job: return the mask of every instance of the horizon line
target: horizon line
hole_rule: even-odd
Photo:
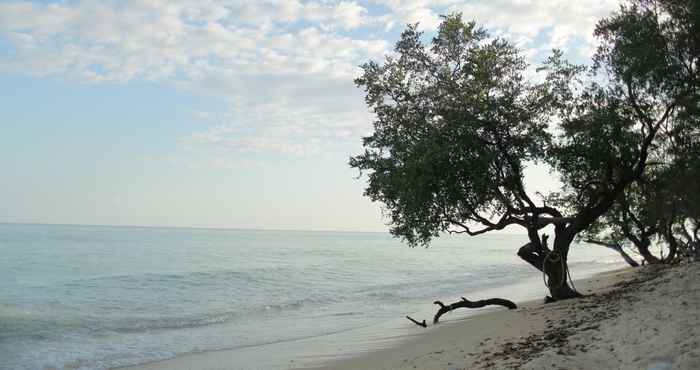
[[[306,229],[284,228],[256,228],[234,227],[193,226],[154,225],[118,224],[91,224],[69,223],[33,222],[24,222],[0,221],[0,225],[15,225],[38,226],[62,226],[85,227],[105,227],[126,228],[163,229],[180,229],[201,230],[224,231],[268,231],[303,232],[312,232],[359,233],[368,233],[387,234],[391,235],[388,230],[380,231],[352,230],[322,229]],[[500,232],[495,234],[521,235],[521,233]]]
[[[340,230],[326,229],[310,229],[278,228],[257,228],[235,227],[196,226],[168,225],[148,225],[126,224],[93,224],[71,223],[32,222],[0,221],[0,225],[16,225],[39,226],[65,226],[88,227],[144,228],[151,229],[185,229],[221,231],[262,231],[317,232],[336,232],[340,233],[344,232],[351,233],[390,233],[387,231]]]

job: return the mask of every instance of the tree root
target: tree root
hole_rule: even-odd
[[[439,305],[440,308],[434,317],[433,323],[436,324],[439,322],[439,318],[444,314],[458,308],[479,308],[484,307],[490,305],[498,305],[506,307],[509,309],[516,309],[517,305],[511,301],[506,299],[499,298],[495,298],[483,300],[475,301],[470,301],[463,297],[460,298],[463,300],[447,305],[444,304],[440,301],[435,301],[434,304]]]

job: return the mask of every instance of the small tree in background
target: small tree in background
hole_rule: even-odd
[[[686,256],[697,260],[700,256],[700,135],[686,135],[687,142],[692,140],[693,144],[677,146],[673,151],[676,155],[675,161],[668,171],[669,177],[668,191],[672,204],[667,210],[666,222],[661,233],[668,246],[670,253],[678,252],[679,257]],[[700,121],[695,128],[700,130]]]
[[[650,148],[651,163],[645,175],[625,190],[608,213],[587,232],[587,236],[606,244],[620,245],[627,241],[631,242],[643,258],[650,263],[674,262],[679,248],[687,249],[697,243],[697,214],[700,204],[700,161],[700,134],[700,78],[698,70],[698,56],[700,52],[700,5],[697,1],[681,0],[641,0],[621,8],[620,12],[600,22],[595,33],[604,41],[595,58],[596,68],[608,72],[623,89],[637,117],[644,117],[665,103],[673,111],[658,129],[658,133]],[[648,250],[654,239],[657,245],[663,245],[666,253],[655,256]]]
[[[688,103],[689,87],[684,81],[697,71],[680,68],[687,63],[697,69],[697,53],[685,53],[684,44],[676,42],[681,31],[666,25],[680,22],[674,12],[646,1],[637,1],[600,22],[596,31],[601,43],[592,67],[571,65],[557,51],[543,66],[548,78],[542,83],[530,83],[524,76],[527,66],[518,50],[505,40],[491,37],[474,23],[465,23],[459,14],[445,17],[428,49],[414,25],[407,27],[395,47],[396,56],[388,56],[382,65],[372,61],[362,65],[363,74],[355,83],[366,91],[366,102],[376,115],[373,134],[363,139],[364,153],[350,158],[350,165],[368,176],[367,196],[383,204],[390,223],[391,233],[413,245],[426,245],[442,232],[463,233],[473,236],[515,225],[526,229],[530,242],[518,251],[520,257],[547,275],[547,285],[554,300],[578,296],[566,281],[568,253],[573,240],[609,210],[619,196],[644,173],[662,127],[678,126],[673,122]],[[524,168],[531,163],[545,163],[558,172],[565,186],[560,192],[539,200],[525,191]],[[551,248],[542,242],[541,230],[551,224],[555,230]]]
[[[676,248],[671,247],[669,243],[664,243],[664,231],[673,223],[675,218],[676,200],[669,189],[670,184],[657,177],[653,179],[643,178],[627,187],[624,193],[618,198],[610,209],[581,234],[580,238],[590,243],[602,245],[617,250],[629,264],[636,267],[638,263],[626,253],[624,249],[630,249],[647,263],[656,264],[673,261],[676,255]],[[663,246],[667,252],[656,255],[651,252],[652,245],[656,245],[659,249]]]

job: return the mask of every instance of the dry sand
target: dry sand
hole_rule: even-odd
[[[516,310],[498,309],[464,318],[456,314],[446,314],[441,319],[441,323],[426,329],[416,326],[411,329],[420,334],[404,341],[395,347],[371,352],[352,358],[333,360],[320,369],[351,370],[407,369],[436,370],[485,369],[640,369],[658,370],[679,369],[700,369],[700,285],[700,262],[668,268],[646,267],[614,271],[575,282],[580,292],[588,295],[584,298],[545,304],[541,300],[525,302]],[[129,370],[240,369],[241,352],[220,351],[185,356]],[[264,363],[258,363],[255,369],[266,369]],[[288,368],[298,368],[299,364],[290,363]]]
[[[700,369],[700,285],[700,262],[669,268],[646,267],[612,272],[578,282],[577,289],[590,295],[584,298],[547,304],[528,302],[516,310],[493,312],[450,323],[440,323],[438,328],[397,348],[376,352],[362,357],[340,361],[323,368],[340,370],[407,369],[437,370],[478,369],[641,369],[657,370],[678,369]]]

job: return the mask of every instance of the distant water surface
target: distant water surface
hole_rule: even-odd
[[[106,369],[155,361],[189,353],[258,346],[368,328],[415,311],[436,299],[450,299],[491,288],[541,278],[540,274],[514,254],[527,238],[519,235],[491,235],[475,238],[448,236],[437,239],[431,249],[409,248],[385,233],[274,231],[0,224],[0,369]],[[571,263],[573,275],[620,267],[620,258],[601,247],[577,246],[572,249]]]

